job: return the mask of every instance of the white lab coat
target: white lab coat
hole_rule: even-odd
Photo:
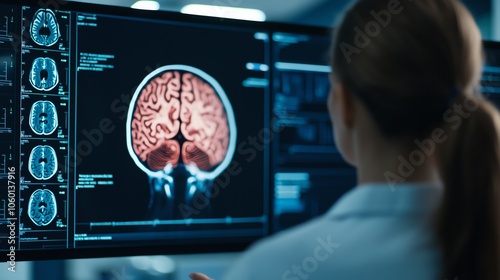
[[[230,268],[224,280],[311,280],[315,279],[344,280],[358,279],[369,280],[439,280],[441,256],[431,226],[432,218],[440,200],[441,188],[429,185],[404,184],[391,189],[385,184],[367,184],[355,188],[343,196],[325,215],[256,243]]]

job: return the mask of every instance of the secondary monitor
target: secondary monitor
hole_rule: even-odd
[[[334,143],[331,123],[326,104],[330,88],[328,77],[330,71],[331,31],[324,28],[323,32],[302,31],[292,32],[274,32],[271,37],[272,43],[273,78],[272,85],[272,105],[274,117],[272,125],[277,132],[271,145],[272,149],[273,183],[274,189],[272,230],[278,231],[291,227],[323,214],[345,193],[356,186],[356,170],[344,161]],[[500,108],[500,42],[484,42],[485,65],[481,81],[481,91],[485,97]]]
[[[485,64],[483,73],[481,81],[482,91],[483,95],[494,103],[498,107],[500,107],[500,43],[496,42],[484,42]]]
[[[272,227],[274,231],[282,230],[323,214],[345,193],[356,185],[356,170],[344,161],[334,142],[332,125],[327,108],[327,100],[330,89],[329,73],[331,72],[330,61],[331,30],[324,29],[317,32],[308,31],[290,32],[274,32],[272,36],[273,76],[272,91],[274,120],[272,124],[277,132],[272,143],[272,154],[274,194],[273,220]]]

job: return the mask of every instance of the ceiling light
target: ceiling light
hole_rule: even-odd
[[[150,10],[158,10],[160,9],[160,5],[159,2],[155,1],[144,0],[140,0],[133,4],[131,7],[135,9]]]
[[[259,21],[261,22],[266,20],[266,16],[263,11],[256,9],[241,8],[220,6],[208,5],[194,4],[190,4],[185,6],[181,9],[181,13],[188,14],[206,16],[214,17],[235,19],[253,21]]]

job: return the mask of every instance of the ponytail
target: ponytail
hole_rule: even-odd
[[[437,161],[444,188],[443,200],[437,216],[436,226],[438,240],[442,247],[444,267],[444,274],[442,279],[464,280],[468,279],[487,280],[500,280],[500,160],[499,115],[497,110],[488,102],[472,95],[462,96],[455,100],[469,111],[464,109],[460,115],[461,123],[456,122],[446,128],[448,140],[437,149]]]

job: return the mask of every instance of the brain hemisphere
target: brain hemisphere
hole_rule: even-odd
[[[184,163],[195,163],[201,170],[208,170],[222,162],[227,152],[229,137],[229,131],[227,117],[222,102],[215,92],[214,88],[200,78],[189,73],[185,73],[183,77],[181,100],[181,133],[188,141],[183,146],[182,154]]]
[[[137,156],[151,170],[157,171],[163,169],[169,163],[175,166],[181,159],[184,164],[195,164],[200,170],[209,171],[213,169],[224,160],[227,152],[229,139],[229,129],[226,113],[220,98],[212,86],[197,76],[188,72],[172,71],[167,71],[150,80],[141,90],[136,102],[131,123],[132,148]]]
[[[178,134],[180,126],[179,118],[180,108],[179,94],[180,86],[180,73],[176,72],[167,72],[162,75],[152,80],[143,88],[137,101],[132,123],[132,139],[134,151],[143,162],[147,162],[149,167],[153,170],[161,170],[169,163],[175,165],[179,158],[180,151],[179,144],[170,140]]]

